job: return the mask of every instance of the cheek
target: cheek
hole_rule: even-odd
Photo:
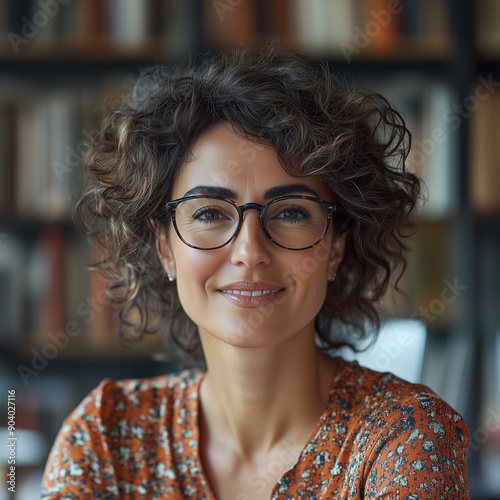
[[[200,302],[206,294],[206,288],[207,284],[224,262],[224,257],[219,252],[211,251],[202,251],[183,245],[183,247],[175,249],[175,255],[178,293],[182,304],[186,310],[195,305],[200,304]]]
[[[325,299],[327,288],[328,254],[323,251],[319,250],[315,247],[296,256],[288,262],[283,281],[292,291],[291,298],[295,302],[294,307],[298,308],[298,310],[307,308],[309,313],[311,308],[315,309],[315,312],[319,311]]]
[[[320,288],[326,288],[326,284],[330,254],[330,248],[331,242],[325,240],[310,250],[295,253],[288,267],[289,273],[294,282],[300,283],[304,286],[315,289]]]
[[[326,298],[327,288],[327,276],[326,265],[322,263],[319,263],[317,271],[311,274],[311,277],[304,288],[304,308],[307,312],[307,316],[315,317],[322,308]]]

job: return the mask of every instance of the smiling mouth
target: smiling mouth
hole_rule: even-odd
[[[257,296],[267,295],[271,293],[275,293],[283,289],[275,289],[273,290],[257,290],[253,291],[235,290],[220,290],[221,292],[230,294],[246,296],[252,297]]]
[[[285,291],[285,288],[276,288],[274,289],[248,290],[229,290],[219,289],[217,291],[224,299],[237,306],[247,308],[264,307],[274,302],[280,298]]]

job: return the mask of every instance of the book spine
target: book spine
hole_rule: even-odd
[[[473,208],[477,214],[491,215],[500,213],[500,137],[499,132],[500,128],[500,94],[494,93],[484,100],[479,100],[479,107],[472,116],[471,136],[472,140],[471,175],[471,185],[470,194]]]
[[[44,289],[40,299],[40,312],[38,326],[38,343],[43,344],[51,340],[50,335],[56,334],[60,332],[64,332],[65,326],[65,306],[64,283],[63,268],[65,248],[65,237],[61,228],[53,227],[48,227],[42,232],[41,243],[44,277]]]

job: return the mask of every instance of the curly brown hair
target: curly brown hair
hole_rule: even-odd
[[[405,240],[412,226],[410,216],[417,206],[421,181],[405,167],[412,138],[402,117],[382,95],[374,91],[358,89],[333,74],[326,61],[313,61],[284,48],[273,40],[262,44],[204,55],[200,61],[172,68],[157,66],[144,71],[127,99],[104,117],[100,131],[92,140],[86,162],[88,180],[74,213],[77,226],[104,250],[104,258],[97,266],[110,282],[109,297],[118,306],[122,338],[131,338],[161,330],[169,332],[169,339],[185,353],[195,355],[201,352],[197,328],[182,309],[175,286],[166,281],[157,250],[157,235],[155,225],[171,195],[176,176],[198,138],[212,126],[225,122],[251,141],[273,146],[285,171],[294,176],[316,176],[323,180],[333,200],[342,207],[345,217],[338,231],[348,231],[344,258],[337,271],[337,279],[329,284],[325,302],[315,321],[318,344],[325,350],[347,345],[353,348],[368,335],[366,325],[380,326],[380,315],[376,306],[395,274],[397,284],[407,265]]]

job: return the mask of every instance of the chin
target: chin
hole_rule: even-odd
[[[269,338],[267,339],[258,339],[254,338],[250,339],[243,339],[230,337],[219,339],[224,342],[234,347],[245,349],[251,349],[268,348],[280,343],[281,341],[271,342]]]
[[[237,321],[236,324],[226,325],[216,330],[213,327],[205,330],[206,333],[216,338],[225,343],[235,347],[246,348],[259,348],[270,347],[280,343],[286,339],[281,336],[277,337],[277,332],[283,332],[283,328],[276,326],[268,326],[252,327],[242,321]]]

